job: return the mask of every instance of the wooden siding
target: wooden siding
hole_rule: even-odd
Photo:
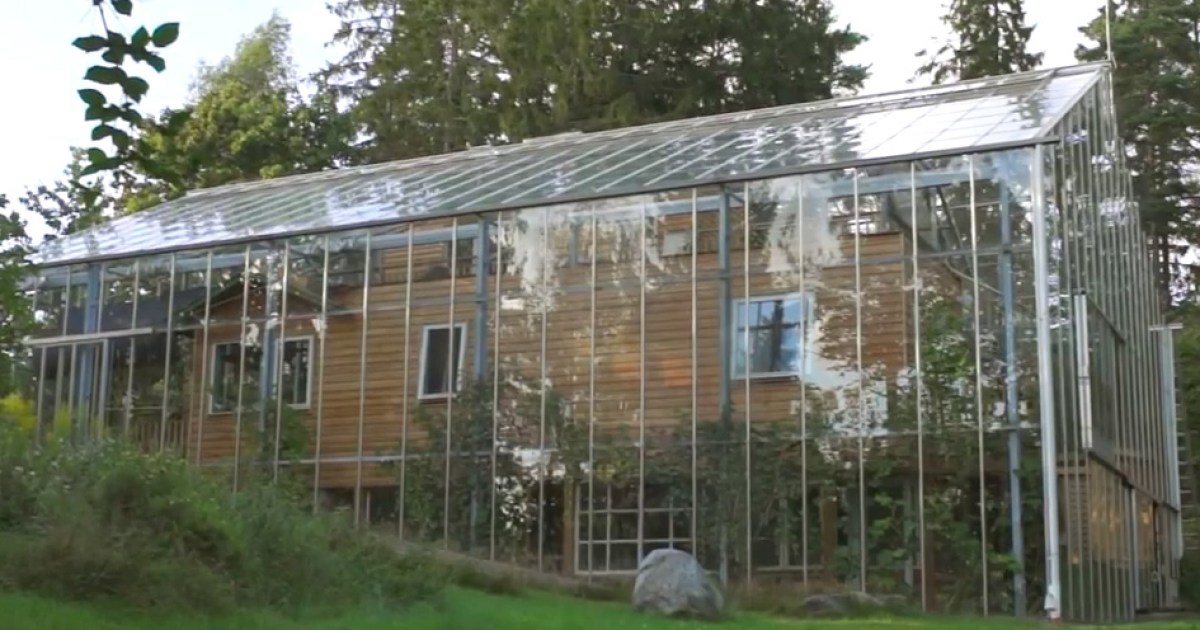
[[[671,430],[692,407],[694,381],[699,419],[714,420],[719,412],[719,282],[716,255],[701,243],[692,280],[692,255],[654,256],[642,283],[637,253],[617,263],[619,244],[613,237],[598,238],[595,292],[591,290],[592,264],[568,260],[568,243],[556,233],[549,266],[555,291],[543,296],[536,287],[521,289],[521,276],[501,275],[502,305],[496,309],[496,275],[486,278],[488,362],[481,371],[489,379],[494,368],[497,309],[500,323],[499,352],[501,370],[535,381],[541,376],[542,329],[545,333],[546,378],[573,405],[576,417],[587,416],[589,394],[594,386],[596,415],[600,428],[638,429],[643,377],[646,431]],[[466,325],[464,378],[476,370],[476,277],[448,277],[447,243],[413,246],[413,284],[406,284],[408,248],[381,252],[364,316],[362,287],[331,290],[324,355],[312,324],[320,306],[294,298],[289,302],[288,335],[314,336],[313,361],[324,361],[323,371],[314,363],[310,410],[302,412],[309,426],[309,458],[317,453],[316,422],[318,403],[321,410],[320,457],[346,460],[359,455],[360,380],[363,376],[362,455],[397,454],[406,422],[410,444],[425,439],[413,418],[418,406],[436,414],[445,413],[446,400],[418,401],[423,327],[454,322]],[[908,319],[903,262],[904,238],[896,232],[860,237],[862,364],[892,378],[906,360]],[[820,363],[851,372],[858,360],[853,237],[842,236],[843,263],[806,271],[805,285],[815,298],[815,316],[821,330]],[[210,414],[198,382],[190,382],[187,452],[207,464],[230,460],[234,452],[236,414]],[[731,253],[731,291],[733,300],[798,292],[800,279],[793,273],[768,273],[759,251],[751,251],[748,292],[743,251]],[[752,379],[748,406],[754,422],[791,419],[800,389],[794,379]],[[201,363],[215,344],[236,340],[240,334],[241,297],[213,307],[207,349],[194,352],[192,375],[203,374]],[[358,464],[323,463],[320,484],[329,488],[356,484]],[[736,379],[730,386],[736,416],[743,419],[747,407],[745,383]],[[389,478],[368,462],[363,471],[365,485],[387,483]],[[590,373],[592,299],[595,303],[595,375]],[[242,419],[244,448],[257,420],[247,414]],[[695,288],[695,369],[693,373],[692,284]],[[261,295],[254,295],[252,310],[261,318]],[[540,299],[550,300],[546,322],[542,321]],[[365,373],[362,369],[364,321],[366,325]],[[645,373],[641,372],[643,321]],[[196,443],[203,423],[203,445]]]

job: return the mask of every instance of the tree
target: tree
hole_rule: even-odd
[[[141,139],[149,155],[168,176],[134,191],[123,200],[132,211],[193,188],[216,186],[232,182],[268,178],[323,169],[341,162],[349,148],[349,127],[345,116],[338,112],[327,94],[304,98],[289,57],[290,23],[276,15],[243,39],[232,56],[215,65],[200,65],[190,103],[177,110],[167,109],[146,123]],[[156,173],[144,170],[143,174],[152,181]]]
[[[1111,27],[1112,52],[1116,60],[1114,93],[1122,138],[1126,146],[1128,163],[1134,179],[1134,199],[1139,203],[1143,227],[1151,239],[1158,285],[1165,304],[1172,302],[1173,289],[1187,279],[1178,257],[1194,243],[1200,242],[1200,196],[1194,174],[1200,159],[1200,82],[1200,5],[1189,0],[1126,0],[1113,3]],[[1080,60],[1091,61],[1108,58],[1104,11],[1081,30],[1092,44],[1079,47],[1076,54]]]
[[[20,380],[16,375],[17,366],[22,365],[20,340],[29,329],[33,316],[29,296],[22,288],[22,281],[27,278],[29,245],[25,222],[19,212],[8,210],[8,199],[0,193],[0,396],[6,396],[18,387]]]
[[[62,172],[63,178],[50,185],[41,185],[26,189],[25,194],[18,200],[27,212],[40,217],[51,231],[45,239],[52,240],[62,235],[71,234],[103,222],[112,216],[116,208],[116,196],[113,191],[118,188],[116,177],[102,173],[89,176],[83,175],[89,166],[87,150],[74,146],[71,150],[71,160]]]
[[[498,67],[482,37],[488,20],[488,3],[484,0],[344,0],[330,8],[343,21],[333,40],[350,48],[347,56],[320,74],[322,83],[349,105],[357,129],[369,139],[361,156],[366,162],[457,150],[491,141],[497,135],[496,92],[500,89]]]
[[[829,0],[711,0],[700,5],[676,0],[496,0],[342,0],[331,8],[343,22],[333,41],[349,48],[347,56],[320,73],[321,79],[350,109],[357,129],[366,139],[361,158],[367,161],[402,158],[573,130],[588,131],[676,118],[814,100],[858,89],[866,75],[864,67],[844,64],[842,57],[864,39],[848,28],[836,29]]]
[[[1034,27],[1026,25],[1022,0],[951,0],[947,12],[941,19],[950,28],[951,36],[934,52],[922,51],[917,54],[927,60],[918,70],[918,75],[929,75],[935,84],[958,80],[965,80],[1031,70],[1041,64],[1043,53],[1028,53],[1028,43]]]

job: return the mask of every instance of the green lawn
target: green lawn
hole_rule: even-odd
[[[536,594],[519,597],[503,597],[456,589],[449,591],[437,604],[424,604],[404,614],[362,613],[328,619],[292,620],[269,614],[242,614],[222,617],[193,619],[132,613],[107,607],[65,603],[29,596],[8,594],[0,595],[0,628],[7,630],[156,630],[166,628],[177,630],[376,630],[402,628],[409,630],[475,629],[516,630],[601,629],[608,630],[714,628],[713,624],[658,620],[634,614],[623,605],[580,601],[552,595]],[[720,626],[744,630],[793,629],[802,630],[847,630],[859,628],[930,630],[983,630],[1022,627],[1014,622],[1001,620],[912,619],[840,620],[813,621],[780,619],[751,615],[740,615]],[[1152,630],[1200,628],[1198,623],[1139,624],[1136,630]]]

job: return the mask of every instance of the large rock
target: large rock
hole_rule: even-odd
[[[661,549],[650,552],[641,562],[633,591],[632,601],[635,611],[670,616],[680,616],[716,619],[722,615],[724,602],[721,593],[711,581],[698,561],[688,553],[678,550]]]

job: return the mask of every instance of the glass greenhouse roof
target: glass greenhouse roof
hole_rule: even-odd
[[[1045,140],[1062,117],[1106,69],[1104,64],[1086,64],[870,96],[860,96],[583,134],[561,134],[503,146],[475,148],[456,153],[198,190],[155,207],[43,245],[35,260],[41,265],[56,265],[399,222],[427,217],[532,206],[848,167],[859,164],[1032,144]]]

